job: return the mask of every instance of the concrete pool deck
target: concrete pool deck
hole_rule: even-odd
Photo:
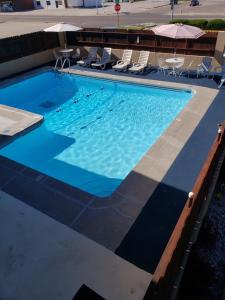
[[[1,265],[0,276],[0,297],[5,300],[10,299],[32,300],[39,299],[72,300],[79,289],[84,284],[106,299],[122,299],[126,300],[143,298],[147,287],[151,279],[151,275],[120,258],[107,249],[54,220],[3,192],[0,192],[0,227],[1,235],[0,258]]]
[[[152,72],[144,76],[132,75],[125,73],[119,73],[112,70],[104,71],[83,68],[76,65],[73,69],[63,71],[75,74],[123,81],[169,88],[192,90],[194,94],[191,100],[157,141],[143,157],[122,183],[110,199],[103,201],[99,198],[97,208],[104,208],[105,212],[91,212],[91,208],[96,205],[96,201],[81,217],[74,228],[80,232],[84,232],[89,237],[109,247],[103,236],[98,236],[93,230],[96,220],[104,218],[110,220],[110,209],[116,209],[118,213],[131,219],[131,223],[123,224],[123,228],[120,232],[120,242],[118,243],[119,234],[117,232],[117,246],[111,249],[117,254],[149,272],[153,273],[159,260],[165,245],[169,238],[168,232],[172,232],[180,213],[187,199],[188,192],[191,190],[216,134],[217,124],[225,119],[225,104],[222,100],[225,94],[223,90],[218,90],[215,82],[208,79],[182,78],[167,76]],[[166,221],[164,226],[158,216],[159,202],[161,206],[161,217]],[[209,111],[216,99],[216,103],[213,112]],[[145,245],[150,236],[153,242]],[[123,237],[126,225],[128,230]],[[207,125],[203,119],[207,117]],[[197,143],[202,139],[201,145]],[[87,226],[92,222],[93,226]],[[104,226],[105,222],[98,227]]]
[[[225,119],[225,89],[218,90],[215,82],[208,79],[193,79],[166,77],[152,72],[144,76],[127,76],[127,74],[118,74],[111,71],[100,71],[77,68],[71,72],[78,74],[120,80],[177,88],[191,89],[196,91],[194,97],[143,158],[116,192],[109,198],[97,198],[87,194],[85,199],[83,193],[74,188],[38,172],[4,158],[0,156],[0,189],[4,191],[3,196],[8,197],[6,193],[10,194],[60,222],[70,227],[66,229],[79,236],[77,232],[81,233],[83,238],[110,253],[109,261],[112,265],[115,259],[121,259],[121,264],[130,263],[134,268],[131,274],[139,274],[138,279],[143,280],[140,288],[133,298],[127,298],[121,294],[115,295],[113,285],[107,286],[107,295],[103,288],[82,279],[82,282],[107,299],[141,299],[151,279],[151,275],[154,271],[187,198],[187,194],[191,189],[206,157],[217,131],[216,125]],[[8,246],[18,235],[13,229],[10,235],[5,236],[7,223],[15,229],[17,223],[11,221],[10,213],[20,214],[13,209],[14,205],[18,208],[22,207],[26,211],[39,213],[14,198],[10,198],[13,204],[5,210],[4,226],[0,227],[1,235]],[[33,252],[39,256],[39,247],[42,248],[42,241],[37,249],[37,241],[42,239],[34,230],[34,240],[30,240],[30,246],[35,245]],[[64,286],[73,280],[74,285],[79,282],[74,290],[74,295],[81,283],[78,278],[70,273],[63,282]],[[111,266],[106,265],[104,271],[105,280],[110,283],[112,279]],[[28,268],[27,264],[25,268],[13,278],[11,284],[17,283],[24,275],[23,271]],[[5,260],[7,256],[3,242],[0,248],[0,258]],[[72,253],[68,260],[79,259],[79,253]],[[118,288],[124,289],[125,294],[130,296],[122,281]],[[87,276],[99,277],[93,268]],[[36,223],[37,230],[43,230],[40,221]],[[127,275],[128,270],[124,267],[119,272]],[[47,288],[55,290],[55,285],[51,282]],[[8,201],[2,201],[1,205],[7,208]],[[24,218],[24,223],[33,230],[29,222]],[[48,269],[48,260],[44,259],[43,263]],[[63,253],[59,252],[55,259],[57,261]],[[19,260],[20,255],[14,255],[15,262]],[[65,228],[63,224],[57,223],[58,228]],[[82,267],[84,274],[90,270]],[[49,217],[43,216],[48,220],[53,221]],[[45,289],[41,286],[36,291]],[[130,285],[135,285],[132,279]],[[46,231],[46,238],[50,234]],[[48,250],[44,248],[43,253]],[[4,284],[8,283],[3,279]],[[120,276],[118,272],[116,276]]]
[[[31,130],[43,121],[43,116],[37,114],[22,110],[12,107],[4,105],[0,105],[0,147],[8,143],[14,139],[19,135],[23,134]]]

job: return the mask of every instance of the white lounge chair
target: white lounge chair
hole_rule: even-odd
[[[112,67],[115,71],[126,71],[131,62],[132,52],[132,50],[125,49],[127,50],[124,50],[122,57],[122,59],[117,61],[116,63],[117,64]]]
[[[225,74],[224,74],[220,81],[219,86],[218,84],[218,88],[221,88],[225,81]]]
[[[215,76],[219,76],[221,77],[220,82],[218,86],[218,88],[221,88],[223,84],[225,81],[225,63],[224,61],[223,65],[219,66],[214,68],[213,72],[210,72],[210,75],[212,75],[212,79],[216,78],[215,77]]]
[[[147,66],[148,68],[148,63],[150,52],[148,51],[140,51],[140,53],[139,57],[138,62],[133,64],[128,70],[130,71],[128,72],[135,73],[141,73],[142,73],[142,75],[145,70]]]
[[[225,74],[225,63],[224,61],[223,65],[219,66],[214,68],[213,71],[211,71],[209,75],[212,75],[212,79],[214,79],[216,75],[217,76],[223,77]]]
[[[149,51],[141,51],[138,59],[138,62],[133,64],[128,70],[130,71],[128,72],[135,73],[141,73],[143,74],[145,70],[148,66],[148,61],[150,53]]]
[[[94,62],[97,60],[97,55],[98,47],[91,47],[87,57],[80,59],[82,60],[77,61],[77,63],[79,66],[88,67]]]
[[[106,68],[107,64],[111,63],[111,48],[104,48],[103,50],[102,57],[96,61],[97,62],[91,64],[91,67],[96,68],[101,68],[102,70]]]
[[[206,76],[208,77],[213,66],[212,65],[212,58],[210,57],[204,57],[202,61],[198,66],[196,71],[197,73],[197,77],[198,79],[199,75]]]
[[[219,90],[224,83],[225,81],[225,61],[222,66],[217,67],[213,70],[215,71],[211,73],[213,74],[210,73],[210,75],[213,75],[212,79],[214,79],[215,76],[219,76],[221,77],[220,82],[218,86]]]

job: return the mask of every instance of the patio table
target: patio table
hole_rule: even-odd
[[[73,51],[73,50],[72,48],[68,49],[66,48],[62,48],[64,49],[59,49],[59,52],[62,54],[63,58],[63,63],[61,68],[63,69],[66,62],[67,62],[70,68],[70,56]]]
[[[176,76],[177,75],[176,71],[176,67],[181,63],[184,62],[184,58],[180,57],[180,58],[173,57],[175,58],[169,58],[165,60],[167,64],[168,63],[170,66],[171,64],[172,70],[169,74]]]

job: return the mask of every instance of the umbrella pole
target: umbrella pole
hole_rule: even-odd
[[[67,41],[66,32],[64,32],[64,42],[65,50],[67,47]]]
[[[176,55],[177,45],[177,41],[175,40],[174,54],[174,59]]]

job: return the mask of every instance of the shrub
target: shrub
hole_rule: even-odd
[[[214,30],[225,30],[225,20],[221,19],[212,19],[214,20],[209,20],[207,25],[207,29]]]
[[[140,25],[127,25],[123,26],[120,26],[121,29],[125,29],[129,31],[132,31],[143,30],[146,28],[144,26]]]
[[[189,25],[198,27],[202,29],[206,29],[207,27],[208,21],[204,19],[196,19],[194,20],[190,20]]]
[[[198,27],[204,30],[225,30],[225,20],[221,19],[208,20],[202,19],[176,19],[172,21],[169,22],[172,23],[179,23],[194,26]]]
[[[175,20],[169,22],[170,24],[174,24],[177,23],[189,25],[189,21],[191,20],[185,19],[175,19]]]
[[[203,19],[196,19],[192,20],[188,19],[177,19],[170,22],[171,23],[178,23],[194,26],[198,27],[202,29],[206,29],[208,22],[207,20]]]

